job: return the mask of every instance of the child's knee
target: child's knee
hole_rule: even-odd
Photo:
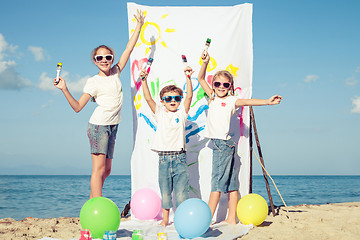
[[[104,174],[106,178],[107,177],[111,174],[111,168],[107,169],[106,169]]]
[[[181,203],[189,198],[189,193],[186,189],[183,191],[177,192],[175,195],[176,204],[178,207]]]
[[[105,173],[105,166],[93,166],[92,172],[96,174],[104,175]]]

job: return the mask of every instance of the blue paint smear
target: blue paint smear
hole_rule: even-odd
[[[196,81],[192,81],[192,85],[193,91],[194,92],[198,89],[200,85],[198,81],[198,78],[194,77],[191,77],[191,79],[196,79]],[[187,84],[186,82],[183,86],[183,90],[186,94],[187,93],[186,88]],[[194,87],[194,82],[196,85],[195,89]]]
[[[203,111],[209,108],[208,105],[203,105],[199,107],[197,111],[193,117],[190,116],[189,115],[187,119],[190,121],[196,121],[199,116],[200,115],[201,115]]]
[[[143,117],[146,123],[147,123],[155,132],[157,128],[156,127],[147,116],[141,113],[138,114],[139,118],[142,117]]]
[[[195,135],[201,131],[204,130],[205,126],[202,126],[186,135],[186,143],[190,142],[189,141],[189,138],[194,135]]]
[[[192,129],[193,125],[194,124],[191,124],[185,127],[185,129],[186,131]]]

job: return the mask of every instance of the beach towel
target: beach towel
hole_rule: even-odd
[[[197,197],[207,202],[210,194],[212,151],[210,143],[203,135],[208,106],[206,97],[197,80],[197,76],[202,62],[200,57],[205,45],[207,38],[211,39],[209,50],[211,58],[207,70],[207,79],[210,83],[212,77],[217,71],[226,69],[234,75],[235,95],[241,98],[251,98],[252,92],[253,51],[252,38],[252,4],[241,4],[233,6],[217,7],[155,7],[135,4],[131,2],[127,4],[128,11],[129,38],[136,27],[135,13],[137,9],[144,11],[146,18],[137,43],[130,58],[131,76],[131,87],[133,103],[134,148],[131,160],[131,181],[132,195],[138,190],[145,188],[150,188],[154,190],[160,195],[158,184],[158,156],[151,148],[151,143],[157,126],[152,113],[144,98],[139,73],[146,63],[149,57],[154,58],[148,78],[148,83],[153,99],[160,104],[159,93],[164,86],[174,84],[183,89],[186,95],[186,79],[183,71],[185,67],[182,61],[182,55],[186,56],[188,65],[196,72],[192,75],[193,97],[186,126],[186,140],[187,160],[190,176],[190,197]],[[240,186],[239,192],[242,197],[249,193],[250,166],[249,131],[249,107],[242,107],[234,115],[231,121],[230,133],[237,146],[237,151],[235,163],[235,170],[238,174]],[[220,222],[226,218],[228,203],[226,193],[221,198],[214,220]]]
[[[157,233],[161,232],[165,232],[168,240],[180,240],[185,238],[180,238],[178,233],[176,231],[174,224],[164,227],[160,226],[158,221],[152,220],[154,221],[136,220],[132,220],[130,221],[122,222],[120,227],[117,233],[117,237],[127,239],[131,239],[131,236],[134,229],[141,229],[143,232],[144,240],[149,239],[157,239]],[[226,240],[235,239],[244,235],[254,226],[252,225],[243,225],[240,223],[233,225],[228,224],[224,223],[218,223],[210,226],[206,233],[204,233],[201,237],[193,238],[195,240],[199,240],[203,239],[210,240],[222,239]]]
[[[121,222],[119,229],[116,234],[118,239],[132,239],[132,234],[134,229],[143,231],[143,240],[152,240],[157,239],[157,233],[161,232],[165,232],[168,240],[183,240],[186,238],[180,238],[175,228],[174,224],[171,224],[165,228],[165,227],[160,226],[158,221],[154,220],[131,220],[129,221]],[[253,226],[254,225],[243,225],[239,223],[235,225],[231,225],[224,223],[218,223],[210,226],[206,233],[204,233],[201,237],[193,238],[193,240],[228,240],[235,239],[244,235],[248,233]],[[49,238],[43,238],[40,240],[59,240],[61,239]],[[74,238],[73,240],[79,240]]]

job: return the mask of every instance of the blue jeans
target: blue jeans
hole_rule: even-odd
[[[96,125],[89,123],[88,122],[87,134],[90,142],[90,146],[91,154],[105,154],[107,159],[113,159],[114,150],[117,131],[118,125]]]
[[[176,207],[180,205],[184,201],[189,198],[189,178],[188,167],[186,161],[186,153],[184,152],[180,154],[166,155],[159,155],[159,185],[161,193],[162,201],[162,209],[170,209],[172,206],[172,198],[171,196],[173,189],[175,197]]]
[[[228,140],[212,139],[213,147],[213,156],[212,169],[211,192],[223,192],[238,191],[239,185],[237,174],[234,169],[234,164],[235,144],[232,139]]]

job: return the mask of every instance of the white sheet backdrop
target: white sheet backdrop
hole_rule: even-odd
[[[129,37],[133,32],[137,22],[133,16],[138,8],[145,12],[146,17],[139,39],[130,58],[132,97],[133,101],[134,147],[131,162],[132,195],[141,188],[151,188],[160,194],[158,183],[158,155],[149,149],[156,127],[156,123],[144,98],[140,80],[138,76],[140,70],[151,56],[154,60],[148,79],[148,83],[153,97],[159,103],[159,92],[166,85],[175,84],[185,90],[185,77],[183,72],[184,66],[180,55],[186,55],[189,64],[195,71],[192,77],[194,95],[186,127],[187,157],[190,175],[190,197],[198,197],[207,202],[210,194],[212,151],[209,146],[209,141],[202,136],[206,118],[207,100],[197,80],[198,72],[202,63],[200,56],[204,48],[206,39],[211,38],[211,44],[209,50],[211,61],[207,70],[208,82],[217,70],[228,69],[234,76],[236,90],[235,94],[242,98],[251,98],[252,88],[253,55],[252,34],[252,4],[243,4],[226,7],[154,7],[128,3],[128,15]],[[239,109],[232,119],[231,132],[233,140],[238,143],[236,162],[236,168],[239,173],[240,188],[239,190],[241,197],[249,193],[249,176],[250,172],[249,163],[249,111],[248,107]],[[227,195],[221,197],[218,210],[214,217],[218,221],[225,219],[227,211]]]

